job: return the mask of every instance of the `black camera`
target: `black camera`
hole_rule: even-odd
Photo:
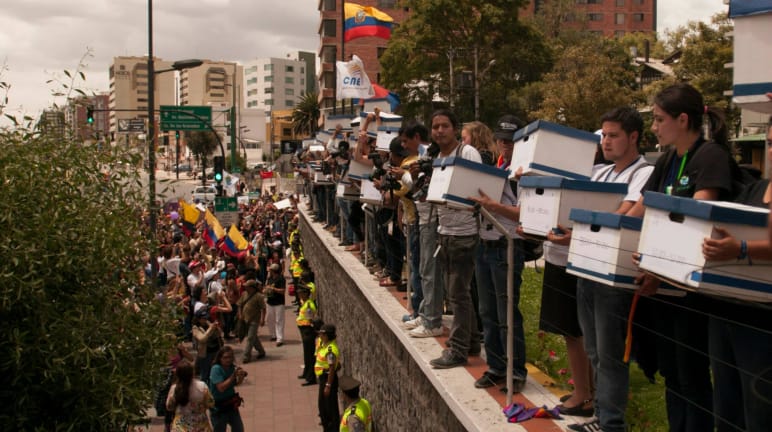
[[[380,189],[384,191],[388,191],[399,190],[402,186],[400,182],[390,173],[386,173],[382,178]]]
[[[332,164],[328,161],[327,162],[326,160],[321,162],[321,170],[324,175],[331,175],[333,170],[332,168]]]
[[[375,151],[376,152],[370,152],[367,157],[368,159],[372,161],[374,166],[377,168],[382,168],[384,163],[384,161],[382,160],[379,152]]]
[[[419,201],[425,199],[426,195],[427,195],[433,169],[433,160],[429,157],[422,157],[417,162],[419,166],[419,172],[413,186],[412,199]]]

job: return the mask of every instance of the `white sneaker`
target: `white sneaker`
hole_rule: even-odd
[[[411,330],[423,325],[423,321],[421,317],[419,316],[415,318],[414,319],[403,322],[403,327],[409,330]]]
[[[427,328],[421,325],[408,332],[409,337],[420,338],[437,337],[442,335],[443,331],[442,327],[433,328],[431,329]]]

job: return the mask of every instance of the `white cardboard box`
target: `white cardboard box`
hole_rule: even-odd
[[[342,127],[342,131],[344,132],[353,130],[351,126],[352,119],[356,118],[356,115],[352,114],[345,114],[343,115],[329,115],[325,117],[324,128],[326,130],[329,132],[333,132],[339,123]]]
[[[461,158],[451,156],[449,157],[435,159],[433,163],[433,171],[427,194],[427,201],[434,203],[443,204],[457,208],[468,208],[474,205],[474,201],[468,200],[468,197],[478,197],[480,189],[493,200],[500,201],[509,175],[508,171],[491,166]]]
[[[377,150],[389,152],[390,150],[390,144],[393,139],[399,137],[399,127],[384,126],[380,126],[378,129],[376,141],[376,148]]]
[[[336,197],[341,198],[345,200],[355,201],[359,199],[360,195],[359,189],[350,182],[341,181],[337,184],[336,191]]]
[[[569,251],[568,262],[566,269],[568,273],[610,286],[635,289],[634,279],[639,273],[632,261],[632,254],[637,250],[642,222],[641,218],[635,218],[607,212],[598,212],[582,209],[572,209],[568,217],[574,223]]]
[[[560,125],[542,120],[538,120],[515,132],[513,137],[514,145],[513,159],[510,166],[513,176],[519,167],[523,167],[523,174],[530,175],[543,175],[558,176],[575,179],[590,179],[599,136],[592,133]]]
[[[752,266],[747,260],[708,261],[703,257],[702,248],[704,238],[717,236],[713,228],[718,226],[728,230],[736,239],[764,239],[767,235],[766,227],[769,210],[727,202],[701,201],[646,191],[644,197],[645,212],[638,251],[642,254],[640,268],[670,280],[685,287],[701,292],[747,300],[768,302],[772,301],[772,273],[769,261],[754,261]]]
[[[586,180],[574,180],[561,177],[535,176],[522,176],[519,182],[520,216],[520,222],[525,233],[537,237],[545,238],[548,232],[560,224],[569,229],[572,225],[569,215],[572,208],[587,208],[603,212],[612,212],[616,211],[627,193],[627,184],[621,183],[614,183],[594,182]]]
[[[322,185],[327,185],[332,184],[332,183],[327,176],[328,175],[323,174],[322,170],[320,169],[314,171],[313,183],[315,184]]]
[[[359,200],[364,203],[378,205],[382,205],[382,196],[380,191],[376,188],[371,180],[362,180],[361,182]]]
[[[772,3],[768,0],[745,1],[739,2],[734,0],[729,8],[734,23],[733,36],[733,102],[742,108],[764,113],[772,114],[772,103],[765,94],[772,91],[772,76],[769,72],[772,68]]]
[[[346,179],[351,179],[358,180],[369,179],[374,167],[363,164],[354,160],[350,160],[348,170],[346,174]]]

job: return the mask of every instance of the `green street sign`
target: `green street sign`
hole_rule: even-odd
[[[162,131],[180,130],[185,131],[197,131],[210,130],[212,115],[212,111],[211,106],[172,106],[164,105],[160,107],[160,127]]]
[[[237,197],[215,197],[215,213],[224,212],[229,212],[238,211],[238,206]]]

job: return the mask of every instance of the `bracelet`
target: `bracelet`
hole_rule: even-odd
[[[740,244],[740,250],[739,254],[737,258],[738,260],[742,260],[748,257],[748,248],[746,240],[742,240]]]

